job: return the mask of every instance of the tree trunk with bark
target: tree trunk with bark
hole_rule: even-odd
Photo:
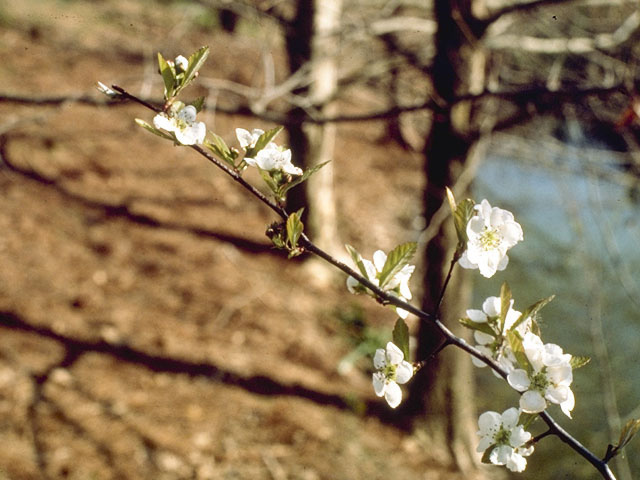
[[[337,33],[339,29],[342,6],[342,0],[302,0],[298,2],[296,16],[287,35],[287,46],[291,74],[302,68],[309,68],[310,87],[296,91],[308,98],[312,108],[319,116],[329,116],[335,111],[331,102],[337,88],[338,67],[336,56],[339,44]],[[331,254],[344,254],[338,233],[333,182],[334,167],[331,161],[309,179],[289,194],[288,206],[291,211],[306,207],[303,218],[306,233],[319,245]],[[335,124],[318,124],[307,122],[288,126],[288,130],[294,161],[305,169],[333,159],[335,140]],[[293,118],[302,116],[303,112],[298,109],[291,112]]]
[[[432,79],[437,102],[442,107],[434,112],[432,126],[424,149],[426,185],[424,196],[424,214],[427,225],[441,206],[447,202],[445,188],[454,186],[473,145],[458,132],[468,120],[468,107],[454,101],[462,85],[464,54],[464,36],[455,20],[453,3],[446,0],[435,0],[435,18],[438,24]],[[419,423],[434,442],[434,451],[439,453],[442,461],[465,473],[468,478],[481,476],[478,470],[479,459],[474,451],[477,443],[472,366],[467,354],[449,347],[428,361],[412,382],[408,408],[424,413]],[[426,244],[424,253],[422,310],[434,313],[459,336],[464,334],[457,324],[470,300],[470,288],[464,272],[459,268],[455,269],[443,303],[438,307],[439,298],[457,241],[452,223],[449,219],[440,228],[438,234]],[[444,337],[430,324],[424,321],[419,328],[417,358],[426,358],[441,346]]]

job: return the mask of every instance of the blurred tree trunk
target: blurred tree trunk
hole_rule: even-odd
[[[431,128],[424,149],[426,185],[424,195],[424,215],[428,224],[438,209],[446,202],[445,187],[453,187],[473,145],[458,132],[465,131],[469,120],[468,104],[454,102],[466,72],[463,63],[470,53],[464,49],[465,38],[455,21],[453,3],[448,0],[435,0],[435,18],[439,27],[435,38],[436,50],[432,72],[433,89],[440,108],[435,111]],[[452,348],[447,348],[429,361],[412,382],[409,409],[424,413],[419,424],[433,440],[435,448],[442,447],[438,453],[444,462],[452,464],[471,478],[479,475],[477,455],[474,451],[477,443],[472,368],[468,356]],[[456,244],[456,235],[451,221],[445,221],[438,234],[425,245],[422,308],[428,312],[437,312],[440,293]],[[458,335],[463,335],[457,323],[470,299],[469,283],[461,268],[456,268],[439,313],[440,319]],[[418,359],[426,358],[442,344],[444,338],[430,323],[422,322],[418,335]],[[469,7],[469,2],[457,2],[457,8]]]
[[[342,6],[342,0],[300,0],[297,4],[296,16],[287,34],[287,48],[291,74],[302,68],[309,68],[310,87],[296,91],[308,99],[313,110],[322,116],[330,116],[334,111],[331,101],[336,92],[338,69],[336,55],[339,43],[337,33],[339,29]],[[339,241],[333,183],[333,163],[329,163],[307,181],[289,193],[288,206],[291,212],[305,206],[305,230],[316,243],[331,254],[342,253],[342,247]],[[297,123],[293,122],[288,128],[294,163],[306,169],[333,158],[335,139],[335,125],[331,124]],[[302,118],[304,114],[299,108],[291,112],[291,118]]]

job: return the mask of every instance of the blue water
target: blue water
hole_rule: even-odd
[[[509,267],[488,280],[474,274],[475,308],[489,295],[498,295],[501,283],[508,280],[514,294],[516,309],[522,310],[535,301],[556,293],[556,299],[542,311],[542,334],[544,342],[560,344],[568,353],[593,357],[590,364],[575,372],[573,388],[577,400],[572,421],[566,418],[557,407],[549,411],[564,426],[598,455],[603,455],[608,442],[618,440],[609,436],[603,402],[603,360],[597,357],[593,346],[592,323],[596,302],[600,302],[601,320],[618,410],[623,422],[632,416],[640,417],[640,240],[640,205],[631,202],[627,189],[608,181],[594,179],[582,173],[565,173],[547,168],[528,166],[508,158],[493,156],[484,161],[479,170],[474,189],[475,200],[488,199],[491,204],[512,211],[523,227],[525,240],[511,250]],[[530,458],[528,471],[516,477],[522,479],[557,478],[601,478],[593,468],[556,439],[545,439]],[[498,386],[479,371],[479,403],[481,408],[501,411],[509,407],[514,400],[511,392],[506,392],[502,401],[482,391]],[[627,449],[632,478],[640,478],[640,438],[636,438]],[[568,151],[569,158],[560,159],[575,169],[581,159]]]

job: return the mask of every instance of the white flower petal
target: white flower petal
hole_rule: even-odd
[[[560,404],[561,409],[565,415],[572,419],[571,412],[575,406],[575,398],[573,393],[569,388],[568,396],[566,400]]]
[[[405,319],[408,317],[409,312],[401,308],[397,307],[395,309],[397,315],[404,320]]]
[[[515,448],[520,447],[530,440],[532,436],[530,432],[528,432],[524,429],[522,425],[517,425],[512,431],[510,437],[510,445]]]
[[[494,435],[499,430],[501,423],[502,419],[500,414],[496,412],[492,411],[488,411],[483,413],[479,417],[478,422],[479,430],[478,434],[483,435]]]
[[[347,279],[346,284],[348,289],[350,293],[354,294],[358,293],[356,289],[356,287],[361,284],[354,278],[355,277],[349,276]],[[248,158],[244,160],[249,164]]]
[[[487,316],[499,316],[501,311],[501,299],[495,296],[487,297],[483,303],[482,308],[484,312]]]
[[[526,371],[522,369],[516,369],[509,373],[507,377],[507,380],[510,386],[516,390],[522,392],[527,391],[531,383],[528,375]]]
[[[402,393],[401,389],[397,383],[391,380],[386,386],[384,395],[387,402],[391,408],[395,408],[401,403],[402,399]]]
[[[520,398],[520,407],[523,412],[530,413],[537,413],[541,412],[545,409],[547,405],[545,399],[539,392],[535,391],[526,391]]]
[[[413,367],[408,361],[403,361],[398,364],[396,372],[396,382],[399,384],[403,384],[409,381],[413,375]]]
[[[386,346],[386,354],[389,364],[396,365],[400,364],[404,358],[403,352],[392,342],[388,342]]]
[[[495,448],[491,453],[489,458],[491,462],[496,465],[504,465],[508,462],[511,457],[513,453],[513,449],[509,446],[505,445],[500,445]]]
[[[513,407],[504,411],[501,417],[501,422],[504,427],[510,430],[514,428],[517,425],[520,413],[518,409]]]
[[[169,131],[173,131],[175,127],[175,123],[170,120],[166,115],[161,113],[156,115],[153,120],[153,123],[156,128],[165,130]]]
[[[506,466],[510,471],[515,472],[521,472],[526,469],[527,461],[523,456],[515,452],[507,459]]]
[[[387,258],[387,256],[382,250],[378,250],[374,252],[373,257],[373,262],[377,271],[381,272],[383,268]]]
[[[474,338],[478,344],[482,346],[485,345],[490,344],[494,341],[494,337],[486,333],[479,331],[474,331]],[[489,350],[489,356],[492,357],[492,354]]]
[[[380,397],[384,395],[387,385],[387,381],[383,373],[379,372],[375,372],[372,376],[372,380],[374,389],[376,395]]]
[[[386,352],[384,349],[378,348],[380,349],[377,349],[374,355],[373,362],[374,366],[377,370],[381,370],[387,366],[387,357]]]
[[[478,310],[468,309],[470,310],[466,310],[466,314],[469,319],[474,322],[479,323],[486,323],[487,321],[487,316],[483,311],[479,310]]]

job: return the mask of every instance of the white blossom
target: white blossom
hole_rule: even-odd
[[[571,412],[575,405],[575,398],[570,386],[572,382],[572,367],[570,363],[571,355],[563,353],[562,348],[554,344],[543,344],[541,339],[535,334],[528,332],[522,342],[525,354],[531,366],[531,372],[523,369],[517,369],[510,372],[507,378],[509,384],[515,389],[523,393],[520,398],[520,407],[522,411],[529,413],[538,413],[546,409],[548,402],[559,404],[563,412],[571,419]]]
[[[467,317],[475,323],[487,323],[495,333],[494,335],[477,330],[474,331],[474,338],[477,343],[476,348],[488,357],[492,358],[497,362],[508,372],[515,368],[516,359],[508,344],[505,333],[511,330],[516,321],[520,318],[521,312],[517,311],[512,308],[515,301],[511,300],[502,330],[500,330],[497,322],[501,312],[501,301],[500,297],[491,296],[484,301],[482,306],[482,310],[475,310],[471,309],[466,311]],[[523,337],[531,328],[531,319],[528,318],[515,328]],[[485,367],[486,363],[472,356],[472,363],[478,367]],[[494,374],[499,375],[494,370]]]
[[[479,204],[475,205],[476,214],[469,221],[466,228],[468,239],[467,248],[458,262],[463,268],[474,269],[479,269],[481,274],[488,278],[492,276],[499,270],[504,270],[508,263],[507,250],[514,246],[519,241],[523,240],[523,232],[521,226],[515,221],[512,213],[497,207],[491,207],[486,199]]]
[[[102,93],[111,98],[115,98],[120,94],[103,83],[99,81],[97,83],[97,87],[98,91]]]
[[[176,68],[184,72],[188,69],[189,64],[188,59],[181,55],[178,55],[175,59],[174,64]]]
[[[265,133],[262,129],[253,129],[250,133],[248,130],[241,128],[236,128],[236,135],[241,147],[245,150],[255,147],[257,141],[261,135]]]
[[[375,394],[380,397],[384,396],[386,401],[392,408],[396,408],[401,402],[402,398],[402,391],[398,384],[403,384],[409,381],[413,374],[413,368],[411,364],[404,359],[403,353],[393,342],[388,342],[385,349],[377,349],[374,356],[373,362],[377,372],[373,373],[373,378],[372,378]]]
[[[156,128],[165,130],[174,133],[178,142],[184,145],[188,145],[201,144],[206,134],[206,127],[204,123],[195,121],[197,112],[196,108],[191,105],[183,107],[173,115],[169,115],[165,113],[160,113],[154,117],[153,122]]]
[[[533,453],[533,446],[527,447],[526,443],[531,439],[531,434],[524,430],[523,426],[518,424],[520,412],[515,408],[509,408],[501,414],[491,411],[481,414],[478,421],[479,430],[477,434],[481,437],[477,450],[481,453],[490,448],[489,460],[496,465],[504,465],[513,472],[523,472],[527,463],[525,457]]]
[[[404,265],[392,278],[388,280],[382,288],[384,291],[396,294],[402,300],[406,301],[411,299],[412,297],[408,282],[412,274],[415,269],[415,265]],[[361,259],[367,274],[366,276],[374,285],[379,286],[379,277],[383,269],[386,262],[387,256],[383,251],[377,250],[373,255],[373,262],[366,259]],[[350,276],[347,279],[347,288],[352,293],[360,293],[367,290],[354,278]],[[408,311],[395,307],[397,315],[404,319],[408,317]]]
[[[303,173],[302,169],[294,166],[291,162],[291,150],[280,147],[273,143],[269,143],[256,154],[255,158],[246,158],[244,159],[248,165],[257,167],[267,172],[280,171],[292,175],[302,175]]]

